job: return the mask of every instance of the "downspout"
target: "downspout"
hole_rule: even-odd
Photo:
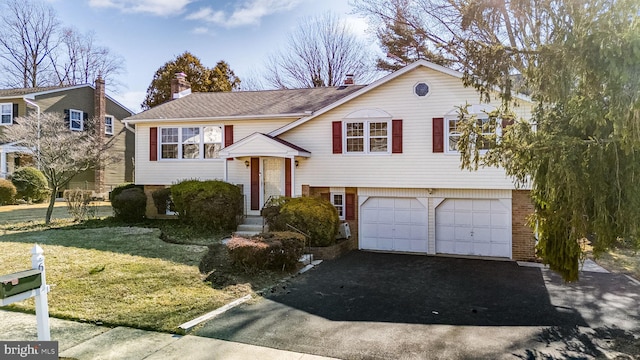
[[[40,106],[34,102],[29,99],[25,98],[22,99],[28,104],[37,108],[37,144],[36,149],[37,169],[41,171],[40,158],[40,145],[41,129],[40,125],[41,113]]]

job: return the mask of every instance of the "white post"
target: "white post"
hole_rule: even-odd
[[[48,294],[49,288],[46,282],[44,258],[44,252],[42,248],[36,244],[31,251],[32,255],[32,268],[37,269],[41,271],[41,285],[40,289],[36,290],[35,305],[37,324],[38,340],[43,341],[51,341],[50,331],[48,305]]]
[[[7,156],[6,149],[2,148],[0,154],[0,177],[6,179],[8,170],[7,167]]]

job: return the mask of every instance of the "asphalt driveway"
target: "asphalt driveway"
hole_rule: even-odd
[[[238,307],[208,322],[196,331],[197,335],[343,359],[502,358],[597,358],[615,356],[640,356],[640,285],[622,275],[583,272],[579,283],[566,284],[554,273],[539,268],[521,267],[513,262],[489,261],[426,256],[353,252],[335,261],[326,261],[314,269],[274,288],[265,299]]]

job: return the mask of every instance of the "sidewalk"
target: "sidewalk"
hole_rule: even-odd
[[[329,358],[245,344],[189,335],[183,336],[122,327],[111,328],[65,320],[50,318],[51,334],[52,340],[59,342],[60,357],[79,360],[116,359],[129,359],[133,360],[146,359],[152,360],[169,359],[236,359],[320,360]],[[35,315],[0,310],[0,340],[25,341],[37,340],[36,322]]]

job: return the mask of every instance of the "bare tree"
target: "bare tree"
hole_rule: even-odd
[[[58,44],[58,39],[56,35],[59,26],[59,22],[53,8],[41,2],[17,0],[8,0],[2,7],[2,15],[0,19],[0,57],[3,61],[2,68],[5,73],[5,85],[11,87],[35,87],[41,85],[40,79],[41,75],[50,70],[49,56],[56,48]]]
[[[279,88],[302,88],[339,85],[347,74],[353,74],[358,79],[368,79],[371,73],[369,65],[370,61],[366,45],[354,34],[346,23],[330,13],[315,17],[307,18],[302,20],[295,31],[289,35],[287,46],[270,57],[266,66],[266,80],[269,85]]]
[[[50,54],[50,59],[54,69],[55,82],[59,84],[74,85],[91,83],[99,74],[112,88],[117,82],[115,76],[121,74],[123,70],[124,58],[111,52],[109,48],[96,45],[95,34],[91,32],[84,34],[73,28],[64,28],[61,33],[61,42],[58,51]]]
[[[58,191],[65,187],[74,176],[92,168],[99,164],[108,164],[118,160],[106,150],[113,146],[112,142],[103,143],[98,140],[98,135],[91,125],[95,121],[88,119],[86,131],[71,131],[62,114],[56,113],[45,113],[40,115],[32,114],[17,119],[15,124],[4,128],[2,138],[6,141],[17,142],[17,146],[23,146],[25,150],[33,155],[36,162],[47,179],[51,190],[50,200],[45,219],[46,224],[50,223],[52,213]]]

